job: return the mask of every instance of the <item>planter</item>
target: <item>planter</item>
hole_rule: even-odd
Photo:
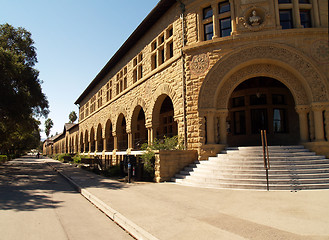
[[[192,163],[193,163],[198,160],[198,154],[196,150],[160,150],[155,153],[155,182],[159,182],[170,181],[172,177],[173,177],[180,171],[185,167]]]

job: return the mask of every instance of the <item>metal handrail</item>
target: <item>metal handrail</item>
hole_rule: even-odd
[[[269,184],[268,171],[270,168],[270,164],[269,155],[267,139],[266,130],[261,130],[261,136],[263,152],[264,163],[264,167],[266,171],[267,189],[268,191],[269,189]]]

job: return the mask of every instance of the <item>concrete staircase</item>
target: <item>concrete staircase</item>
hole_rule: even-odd
[[[262,147],[237,147],[235,148],[228,148],[220,154],[205,161],[201,161],[191,164],[178,174],[172,180],[179,184],[193,186],[213,188],[250,189],[267,190],[266,172],[264,168],[263,152]],[[269,190],[285,190],[320,189],[329,189],[329,160],[323,156],[319,156],[312,152],[302,146],[269,146],[270,165],[269,176]]]

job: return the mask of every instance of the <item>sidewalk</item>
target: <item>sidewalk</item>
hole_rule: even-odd
[[[45,159],[45,161],[79,188],[82,194],[121,226],[138,239],[257,239],[261,240],[270,239],[329,239],[329,190],[292,192],[284,191],[255,191],[207,189],[182,186],[170,183],[137,183],[127,184],[108,179],[51,159]]]

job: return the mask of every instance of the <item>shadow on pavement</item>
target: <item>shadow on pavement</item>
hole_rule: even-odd
[[[116,190],[130,187],[129,184],[101,176],[95,173],[79,168],[76,167],[69,164],[64,164],[55,160],[48,159],[47,162],[50,165],[58,171],[62,172],[64,174],[79,185],[84,188],[103,188],[107,189]]]
[[[42,208],[51,208],[60,207],[61,201],[56,201],[52,200],[52,194],[55,192],[75,192],[70,186],[44,163],[30,156],[12,160],[4,164],[0,165],[0,210],[6,210],[29,211]]]

